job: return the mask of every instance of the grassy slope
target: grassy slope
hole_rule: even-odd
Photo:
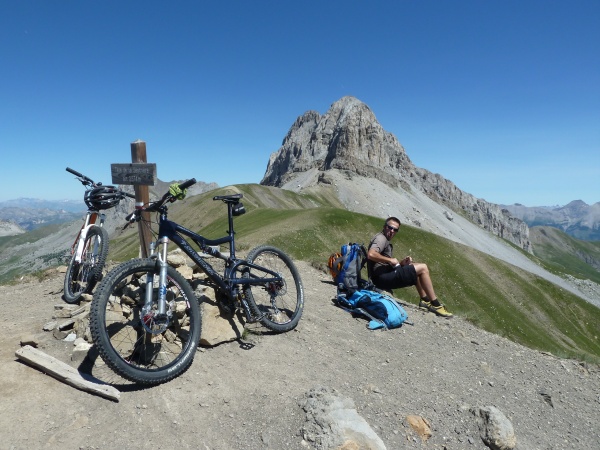
[[[551,227],[546,227],[538,226],[530,229],[530,237],[535,249],[535,253],[544,263],[548,269],[556,272],[567,273],[581,279],[589,279],[600,284],[600,272],[587,262],[591,261],[595,261],[596,267],[600,262],[600,241],[581,241],[570,236],[558,229]]]
[[[415,260],[428,263],[439,296],[452,312],[466,318],[482,328],[528,346],[564,357],[600,362],[600,309],[542,279],[478,251],[410,226],[404,226],[394,241],[397,256],[411,255]],[[299,196],[288,191],[254,185],[242,185],[213,191],[172,205],[169,218],[212,239],[223,236],[227,226],[225,205],[211,200],[213,196],[242,191],[247,213],[235,219],[237,250],[242,252],[260,244],[270,244],[281,248],[294,258],[307,261],[324,270],[328,256],[348,240],[367,244],[372,236],[381,229],[381,219],[354,213],[340,208],[336,200],[323,195],[319,197]],[[121,260],[136,256],[138,243],[135,229],[111,241],[111,260]],[[396,290],[395,295],[404,301],[416,303],[418,299],[414,288]],[[308,302],[330,300],[308,298]]]
[[[10,258],[5,258],[6,252],[10,247],[15,247],[29,243],[34,243],[40,239],[51,235],[59,231],[65,224],[53,224],[38,228],[23,234],[12,236],[4,236],[0,237],[0,265],[5,266],[15,267],[5,273],[0,274],[0,283],[5,283],[23,275],[23,269],[19,264],[20,257],[26,252],[29,252],[33,249],[25,246],[15,255]],[[64,261],[64,253],[60,253],[45,255],[46,262],[56,264]]]

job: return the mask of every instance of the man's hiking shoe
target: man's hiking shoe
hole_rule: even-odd
[[[419,303],[419,308],[422,308],[432,312],[439,316],[449,318],[453,317],[453,314],[447,311],[443,305],[437,306],[437,307],[433,305],[429,301],[421,299]]]
[[[447,311],[443,305],[438,306],[438,307],[431,305],[429,307],[429,311],[433,312],[437,315],[442,317],[449,318],[453,317],[453,314]]]

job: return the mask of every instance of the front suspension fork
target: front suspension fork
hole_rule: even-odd
[[[151,258],[155,260],[159,268],[158,281],[158,289],[156,315],[157,318],[166,318],[167,308],[167,262],[168,238],[164,237],[158,240],[156,245],[160,249],[155,253],[155,244],[151,242],[150,247]],[[147,272],[145,300],[143,310],[143,317],[152,311],[154,286],[154,272]]]

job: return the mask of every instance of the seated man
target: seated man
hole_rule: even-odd
[[[392,256],[393,245],[389,242],[396,234],[400,227],[400,220],[395,217],[391,217],[386,220],[383,230],[374,237],[369,246],[367,255],[368,261],[368,269],[375,286],[381,289],[388,290],[415,285],[420,297],[419,307],[424,308],[440,316],[448,318],[453,317],[439,301],[436,296],[429,273],[428,265],[421,263],[414,263],[409,255],[401,261]]]

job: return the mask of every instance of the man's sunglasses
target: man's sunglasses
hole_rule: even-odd
[[[397,232],[398,232],[399,228],[394,227],[390,225],[386,225],[386,228],[392,231]]]

